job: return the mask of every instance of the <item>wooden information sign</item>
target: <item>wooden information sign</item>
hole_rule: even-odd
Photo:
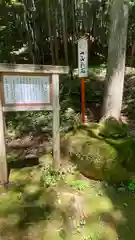
[[[47,110],[51,110],[52,108],[52,79],[50,76],[38,75],[26,75],[28,74],[22,75],[18,75],[12,74],[14,75],[8,75],[4,74],[2,77],[2,83],[3,87],[2,92],[2,99],[4,110],[5,111],[16,111],[37,110],[42,110],[46,109]]]
[[[53,110],[53,128],[52,126],[53,134],[53,165],[55,169],[58,169],[60,165],[60,140],[59,127],[60,123],[59,118],[59,74],[68,74],[70,68],[59,66],[21,65],[12,65],[0,64],[0,183],[4,184],[8,182],[8,172],[7,165],[6,152],[4,124],[4,112],[15,111],[26,111],[49,110]]]

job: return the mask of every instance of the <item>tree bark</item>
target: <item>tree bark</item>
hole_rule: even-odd
[[[53,45],[52,34],[51,22],[50,11],[50,4],[49,0],[47,0],[46,3],[47,8],[46,9],[48,24],[48,29],[50,41],[50,50],[52,59],[52,63],[54,66],[55,62],[54,51]]]
[[[27,35],[28,47],[29,52],[30,56],[32,59],[32,63],[35,64],[36,62],[36,60],[33,48],[34,42],[34,36],[32,27],[31,27],[29,19],[30,17],[28,19],[29,13],[29,9],[27,5],[27,1],[25,0],[23,1],[24,5],[24,23]]]
[[[72,0],[72,22],[73,26],[72,41],[72,50],[73,56],[72,65],[74,69],[76,66],[76,42],[75,44],[76,38],[75,23],[75,5],[74,0]]]
[[[134,60],[135,48],[135,40],[134,40],[131,51],[131,55],[130,66],[133,67]]]
[[[52,26],[54,41],[55,58],[55,64],[58,65],[59,65],[59,61],[58,46],[57,31],[56,15],[56,10],[55,1],[53,0],[50,1],[51,5],[52,19]]]
[[[123,93],[124,79],[125,65],[126,45],[127,37],[128,15],[128,4],[129,3],[124,0],[113,0],[111,7],[111,11],[110,28],[111,29],[110,34],[108,52],[108,62],[107,73],[105,83],[105,92],[103,106],[103,115],[102,119],[106,119],[112,117],[118,120],[119,121],[122,104]]]
[[[65,64],[68,65],[68,49],[67,40],[68,42],[67,35],[67,31],[66,26],[65,15],[64,4],[63,0],[61,0],[61,8],[62,20],[63,34],[64,45],[65,59]]]

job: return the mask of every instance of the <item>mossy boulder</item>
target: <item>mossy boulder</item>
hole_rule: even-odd
[[[62,153],[70,158],[77,166],[81,173],[88,177],[100,180],[104,180],[109,182],[120,181],[128,180],[134,177],[134,173],[132,173],[135,168],[134,164],[135,154],[135,141],[130,137],[127,134],[122,137],[119,132],[119,138],[115,131],[115,138],[117,135],[117,139],[107,135],[109,137],[102,136],[103,124],[101,125],[96,124],[93,126],[81,126],[67,134],[62,142]]]
[[[118,122],[117,120],[113,118],[108,118],[110,119],[107,119],[104,123],[99,125],[99,130],[100,128],[99,135],[107,138],[111,138],[115,139],[124,138],[128,136],[128,128],[126,124]]]

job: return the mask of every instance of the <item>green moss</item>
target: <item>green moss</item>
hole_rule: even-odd
[[[79,170],[85,175],[92,178],[97,179],[109,181],[118,181],[127,180],[133,177],[134,173],[129,172],[135,170],[134,164],[135,152],[135,140],[128,136],[127,127],[113,121],[107,122],[107,123],[100,125],[97,124],[93,126],[80,126],[75,130],[67,134],[63,143],[66,149],[65,153],[76,163]],[[105,133],[104,136],[100,133]],[[111,130],[109,131],[109,125]]]
[[[128,128],[126,124],[120,123],[116,120],[112,118],[110,118],[106,120],[100,127],[100,135],[107,138],[112,138],[116,139],[123,138],[127,137],[128,133]]]

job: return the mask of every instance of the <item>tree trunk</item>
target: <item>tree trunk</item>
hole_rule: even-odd
[[[30,24],[29,18],[31,18],[27,16],[29,16],[29,9],[27,5],[27,1],[25,0],[23,1],[24,5],[24,23],[26,31],[27,35],[26,33],[28,45],[28,49],[30,56],[32,59],[32,63],[35,64],[36,62],[36,60],[33,48],[34,42],[33,30]]]
[[[103,118],[101,119],[106,119],[112,117],[118,120],[119,120],[121,111],[123,94],[124,78],[125,65],[126,45],[127,36],[128,16],[128,4],[129,3],[124,0],[113,0],[111,8],[111,24],[110,29],[111,29],[109,42],[108,55],[108,62],[107,73],[105,83],[105,91],[103,107]]]
[[[74,0],[72,0],[72,22],[73,26],[72,41],[72,54],[73,52],[72,56],[73,54],[72,64],[72,68],[75,68],[76,66],[76,42],[75,44],[76,38],[75,23],[75,5]]]
[[[130,63],[130,67],[133,67],[134,60],[135,48],[135,40],[134,40],[131,51],[131,58]]]
[[[49,0],[46,1],[47,6],[46,10],[48,23],[48,29],[50,41],[50,48],[52,60],[52,64],[54,65],[55,63],[54,50],[53,46],[52,33],[51,23],[50,8],[50,4]]]
[[[64,45],[65,59],[65,64],[68,65],[68,50],[67,41],[68,41],[67,37],[67,33],[66,24],[65,17],[64,4],[63,0],[61,0],[61,8],[62,20],[63,34]]]
[[[56,64],[59,65],[59,32],[58,17],[59,17],[58,14],[58,7],[57,0],[54,1],[55,6],[54,13],[55,27],[55,49],[56,47],[55,51],[56,59]]]
[[[51,5],[52,19],[52,26],[54,41],[55,58],[55,64],[58,65],[59,65],[59,61],[58,46],[57,31],[56,15],[56,10],[55,1],[52,0],[50,1]]]

